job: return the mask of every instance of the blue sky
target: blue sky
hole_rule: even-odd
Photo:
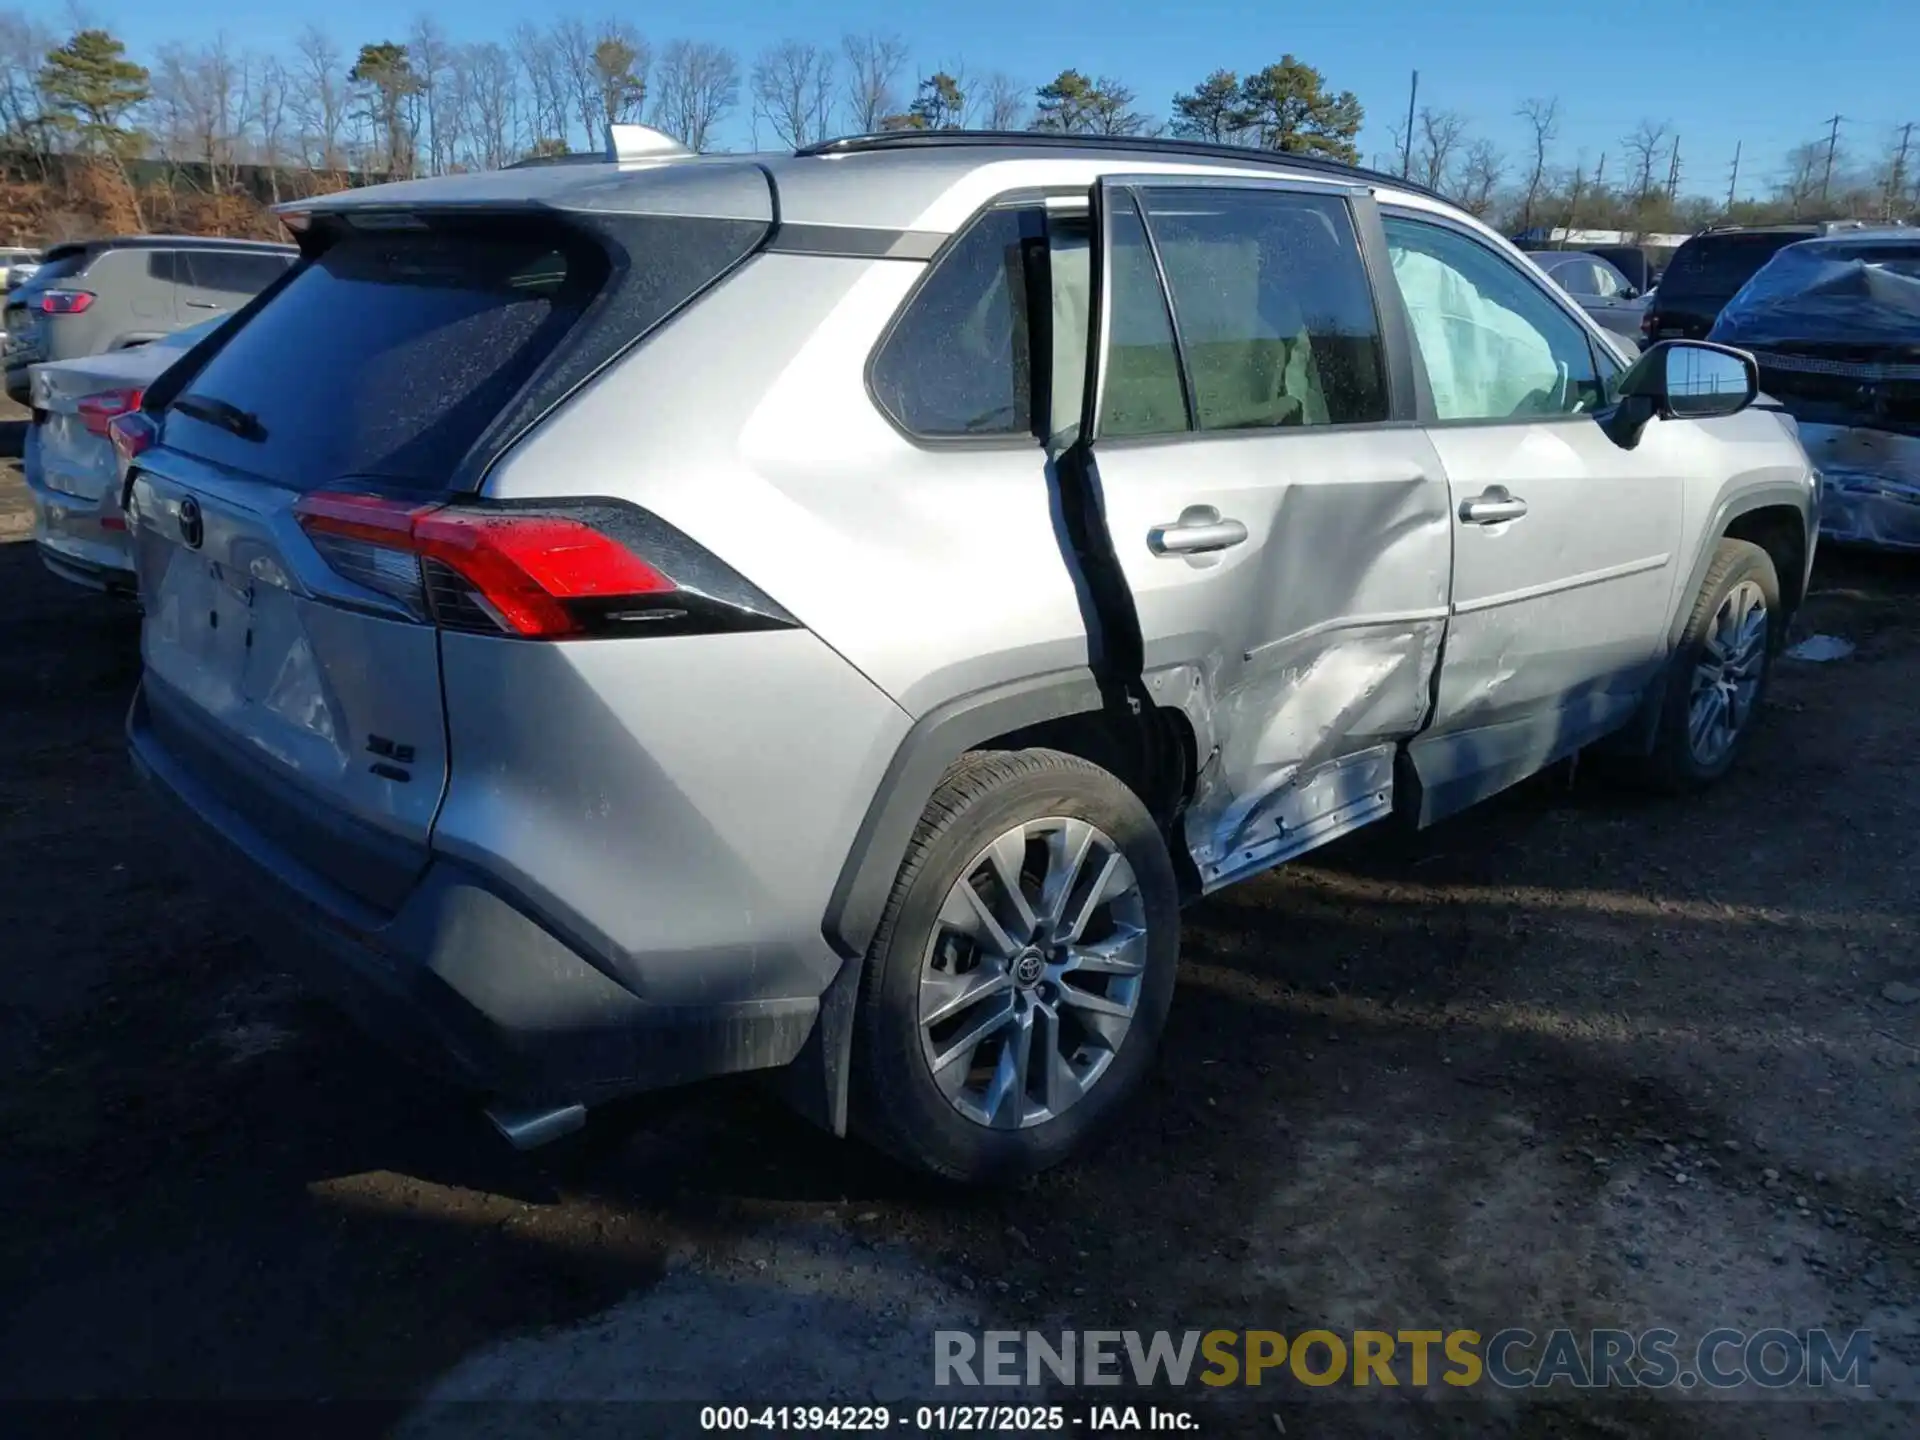
[[[1609,0],[1582,6],[1498,0],[1348,0],[1334,4],[1253,6],[1210,0],[1181,5],[1125,0],[971,0],[936,6],[889,6],[870,0],[661,0],[644,8],[600,3],[528,5],[524,0],[465,0],[422,6],[383,0],[337,0],[310,8],[248,0],[198,0],[187,6],[83,0],[79,11],[146,52],[167,39],[205,39],[221,32],[241,47],[281,48],[315,18],[346,46],[404,35],[410,17],[426,8],[459,40],[503,37],[518,21],[571,13],[625,17],[656,43],[681,36],[725,43],[749,62],[759,48],[789,36],[831,42],[846,30],[887,29],[907,39],[923,72],[958,57],[976,74],[999,69],[1035,85],[1067,66],[1118,77],[1135,87],[1141,108],[1164,116],[1174,95],[1217,67],[1251,70],[1291,52],[1325,72],[1332,87],[1355,90],[1367,109],[1363,159],[1387,152],[1387,123],[1405,110],[1410,71],[1419,68],[1421,102],[1459,111],[1506,150],[1518,150],[1525,134],[1512,112],[1523,97],[1559,95],[1565,119],[1557,150],[1567,165],[1583,152],[1589,169],[1604,151],[1610,176],[1624,160],[1619,140],[1645,118],[1671,122],[1681,137],[1683,190],[1723,194],[1736,142],[1743,144],[1741,192],[1766,185],[1792,145],[1826,134],[1826,117],[1842,113],[1841,142],[1861,158],[1879,153],[1895,125],[1920,118],[1914,63],[1920,52],[1920,4],[1809,4],[1801,0]],[[747,141],[744,114],[729,123],[722,138],[736,146]]]

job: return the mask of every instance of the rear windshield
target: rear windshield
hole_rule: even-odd
[[[172,402],[165,419],[168,446],[303,491],[355,477],[402,488],[443,488],[463,456],[573,327],[608,275],[608,262],[599,247],[546,230],[502,233],[497,229],[356,234],[335,244],[296,276],[215,355]]]
[[[1809,237],[1793,233],[1748,233],[1695,238],[1683,244],[1660,281],[1663,297],[1681,292],[1728,296],[1738,291],[1779,249]]]
[[[85,268],[94,256],[94,252],[85,249],[62,254],[56,258],[44,261],[36,268],[29,283],[37,287],[75,275]]]
[[[1914,278],[1920,278],[1920,244],[1884,244],[1863,243],[1819,247],[1814,256],[1822,261],[1838,263],[1861,262]]]

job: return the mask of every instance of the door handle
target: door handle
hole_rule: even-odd
[[[1529,512],[1525,500],[1513,495],[1503,486],[1491,486],[1479,496],[1463,502],[1460,508],[1460,517],[1464,523],[1483,525],[1497,524],[1521,518]]]
[[[1218,552],[1246,542],[1249,534],[1246,525],[1238,520],[1221,518],[1217,510],[1209,506],[1194,506],[1184,511],[1178,521],[1170,525],[1157,526],[1150,530],[1147,538],[1150,551],[1157,555],[1192,555]]]
[[[221,308],[218,302],[214,302],[201,300],[187,299],[184,305],[193,308],[217,309]]]

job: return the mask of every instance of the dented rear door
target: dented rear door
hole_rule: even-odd
[[[1357,237],[1372,203],[1338,186],[1265,182],[1193,185],[1156,177],[1105,182],[1095,196],[1092,352],[1099,357],[1080,422],[1091,443],[1108,534],[1138,617],[1142,669],[1155,701],[1186,711],[1199,739],[1199,778],[1186,821],[1188,842],[1208,889],[1267,867],[1389,811],[1395,746],[1423,724],[1447,615],[1450,553],[1447,481],[1429,439],[1403,417],[1411,404],[1373,305],[1371,277]],[[1058,278],[1072,263],[1056,256]]]

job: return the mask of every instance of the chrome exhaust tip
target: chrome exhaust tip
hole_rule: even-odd
[[[485,1114],[506,1141],[516,1150],[525,1151],[536,1149],[583,1128],[587,1114],[586,1106],[576,1103],[557,1107],[537,1107],[493,1105],[485,1107]]]

